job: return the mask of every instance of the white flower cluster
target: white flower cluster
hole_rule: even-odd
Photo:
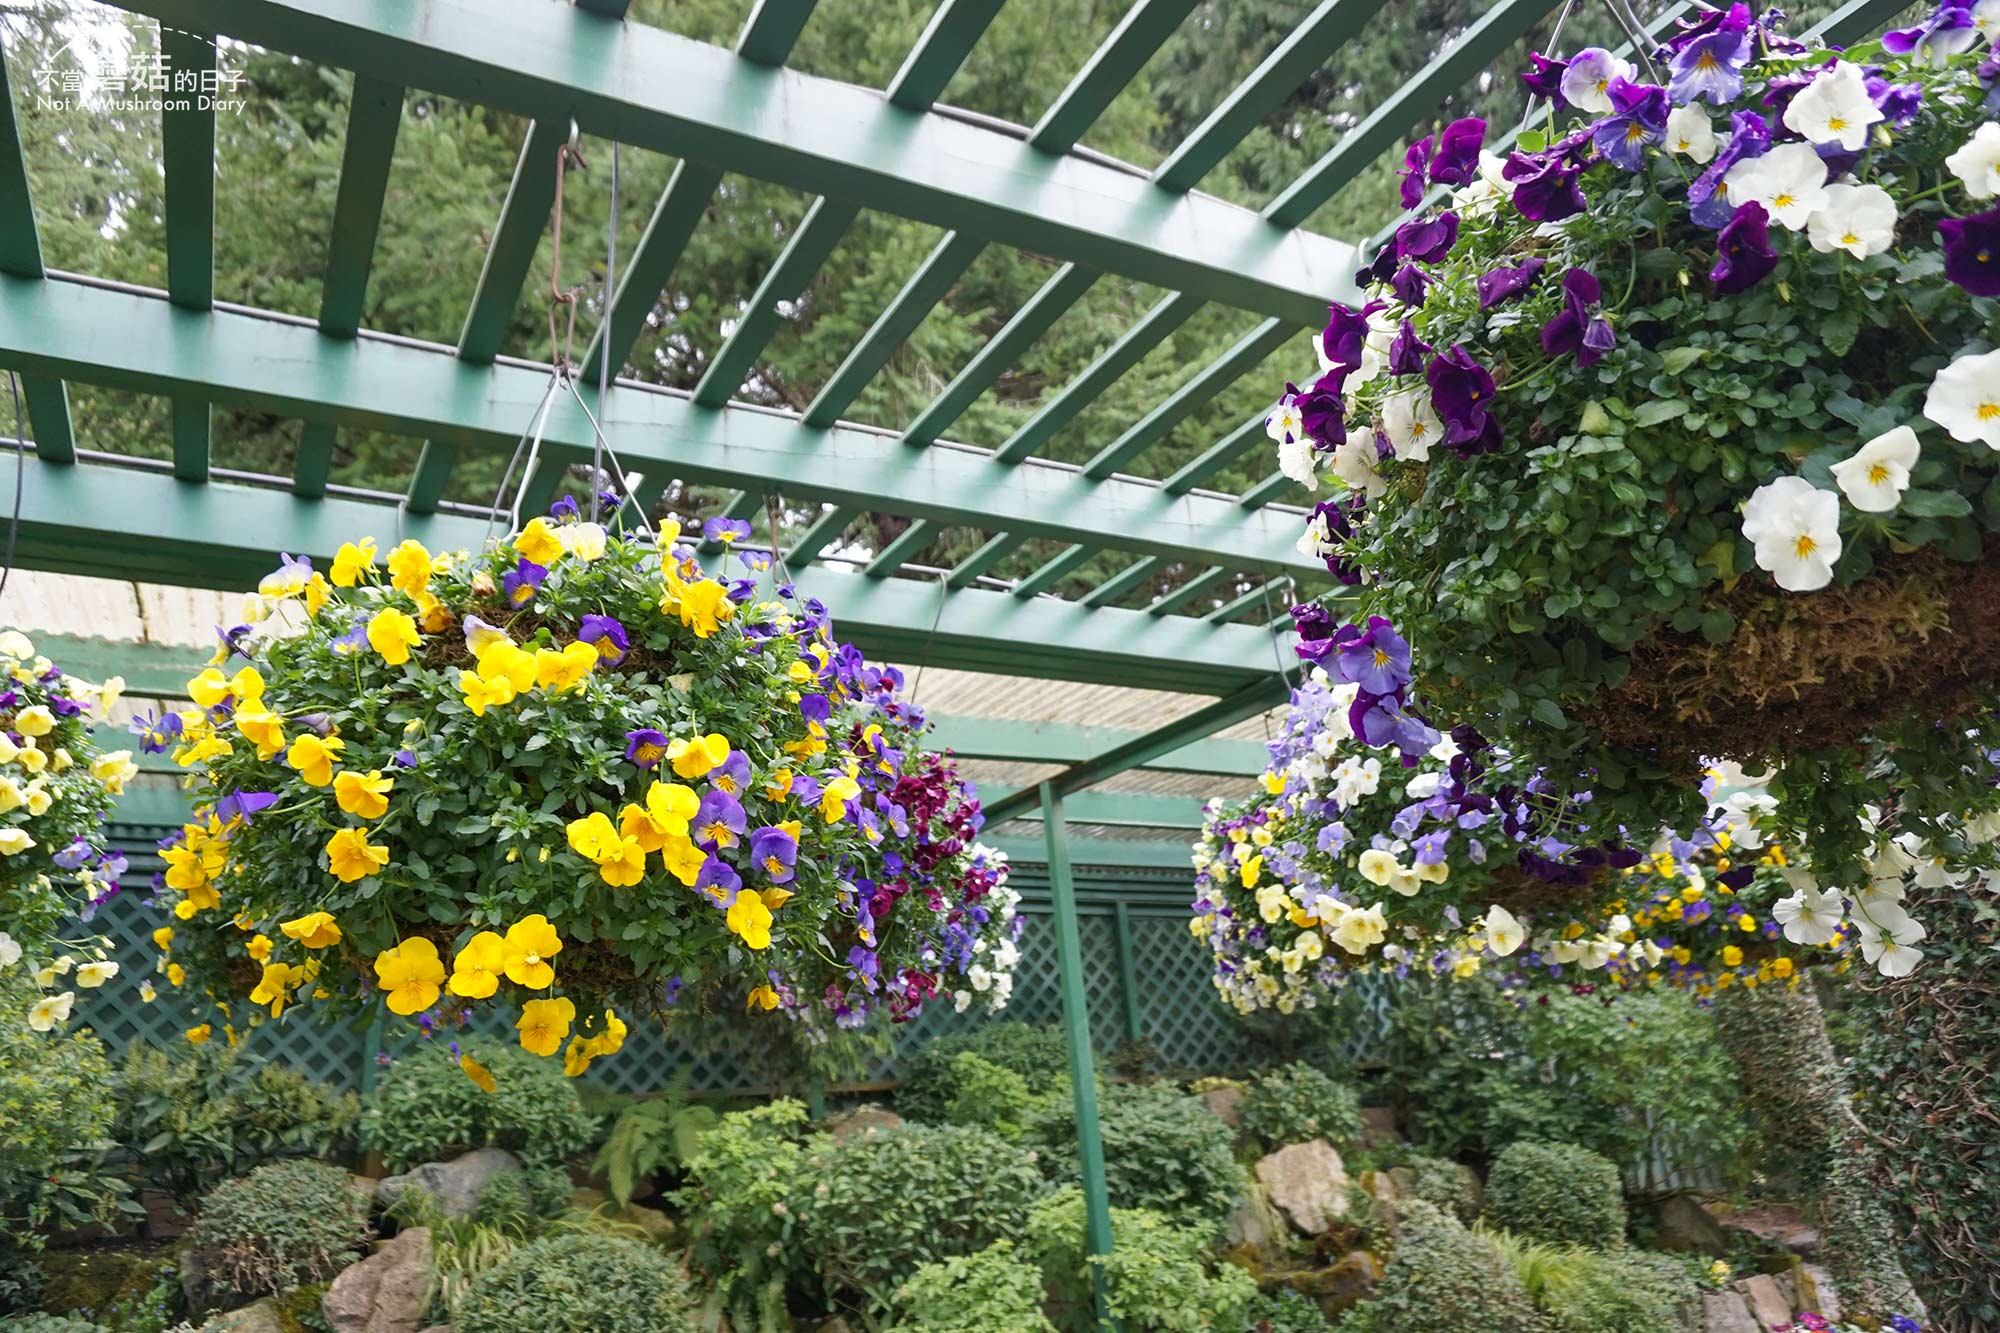
[[[987,1012],[998,1012],[1010,1002],[1020,955],[1013,927],[1022,895],[1008,885],[1009,870],[1008,857],[1000,850],[976,843],[971,850],[973,864],[984,863],[997,873],[996,883],[984,902],[991,916],[971,946],[976,960],[965,971],[966,986],[952,993],[955,1012],[964,1013],[978,1001]]]

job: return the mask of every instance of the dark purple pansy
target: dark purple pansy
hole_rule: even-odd
[[[1425,263],[1437,263],[1446,257],[1458,237],[1459,219],[1456,213],[1447,211],[1431,217],[1412,221],[1399,226],[1395,234],[1396,250],[1400,258]]]
[[[551,504],[548,511],[550,517],[560,520],[576,520],[580,518],[580,508],[574,497],[564,494]]]
[[[1445,426],[1444,444],[1461,457],[1497,450],[1504,433],[1490,410],[1497,391],[1492,376],[1456,343],[1449,350],[1434,357],[1426,368],[1426,379],[1432,391],[1432,406]]]
[[[1321,338],[1322,350],[1327,360],[1337,366],[1356,367],[1360,365],[1366,339],[1370,331],[1368,317],[1386,306],[1386,301],[1370,301],[1358,310],[1339,303],[1329,305],[1329,319]]]
[[[1429,179],[1433,185],[1460,187],[1470,184],[1477,172],[1480,152],[1487,127],[1486,121],[1478,117],[1464,117],[1453,122],[1442,131],[1429,166]]]
[[[1731,220],[1720,232],[1717,239],[1717,259],[1708,276],[1717,293],[1727,295],[1745,291],[1759,283],[1776,267],[1779,256],[1770,244],[1768,230],[1769,215],[1761,203],[1750,201],[1739,206]]]
[[[1719,107],[1735,100],[1742,92],[1741,71],[1752,53],[1750,10],[1746,4],[1737,3],[1699,35],[1684,34],[1673,58],[1670,87],[1674,101],[1682,105],[1702,98]]]
[[[1563,308],[1544,325],[1540,335],[1543,348],[1550,356],[1582,355],[1585,337],[1591,318],[1592,308],[1601,300],[1601,285],[1594,275],[1585,269],[1573,268],[1564,275],[1562,286],[1564,301]]]
[[[1386,245],[1379,250],[1367,265],[1357,270],[1355,276],[1356,285],[1364,288],[1386,283],[1400,263],[1393,245]]]
[[[1532,96],[1543,98],[1551,102],[1555,111],[1559,113],[1568,110],[1568,103],[1561,91],[1561,80],[1568,67],[1567,60],[1552,59],[1539,52],[1534,52],[1529,55],[1530,69],[1519,77]]]
[[[1333,450],[1346,440],[1344,415],[1345,406],[1341,391],[1350,368],[1337,364],[1321,376],[1311,387],[1295,396],[1294,402],[1300,413],[1303,428],[1307,436],[1322,450]]]
[[[1404,264],[1391,279],[1390,286],[1397,296],[1407,307],[1418,308],[1424,304],[1431,281],[1422,269],[1413,264]]]
[[[1405,318],[1391,341],[1388,356],[1388,366],[1391,373],[1397,375],[1413,375],[1422,373],[1425,361],[1432,353],[1433,348],[1418,335],[1411,320]]]
[[[1532,154],[1517,151],[1510,155],[1502,171],[1503,178],[1514,185],[1513,202],[1518,212],[1530,221],[1541,222],[1558,221],[1580,213],[1587,205],[1587,199],[1576,183],[1582,169],[1567,150],[1553,150]]]
[[[1727,199],[1724,178],[1731,167],[1741,160],[1762,156],[1771,145],[1771,129],[1768,121],[1757,112],[1737,111],[1732,115],[1730,136],[1715,158],[1689,188],[1688,199],[1692,219],[1699,225],[1715,230],[1725,225],[1734,217],[1734,205]]]
[[[1532,285],[1546,266],[1546,260],[1537,257],[1529,259],[1517,266],[1496,268],[1480,276],[1476,283],[1481,309],[1487,309],[1512,299]]]
[[[1985,109],[1988,114],[2000,115],[2000,46],[1978,66],[1977,75],[1980,82],[1987,90]]]
[[[596,648],[600,660],[609,665],[615,666],[623,662],[629,650],[629,641],[626,629],[619,620],[608,615],[586,614],[581,619],[578,637],[579,641],[591,644]]]
[[[1943,244],[1946,277],[1974,296],[2000,297],[2000,207],[1985,213],[1941,220],[1938,225]]]
[[[1870,72],[1864,81],[1864,85],[1872,101],[1883,112],[1886,124],[1893,130],[1904,129],[1915,120],[1923,105],[1923,89],[1920,83],[1892,84],[1878,72]]]
[[[1415,208],[1421,200],[1424,192],[1426,169],[1434,142],[1431,136],[1426,137],[1408,146],[1401,174],[1399,194],[1400,202],[1405,209]]]
[[[502,587],[503,598],[510,607],[519,607],[531,602],[549,573],[546,567],[521,558],[514,569],[503,574]]]
[[[1979,41],[1980,29],[1970,9],[1961,5],[1944,3],[1924,23],[1907,28],[1885,32],[1880,40],[1884,49],[1899,55],[1914,55],[1940,66],[1951,57],[1971,49]]]
[[[1667,95],[1664,89],[1619,78],[1613,80],[1606,91],[1614,106],[1614,113],[1593,126],[1593,143],[1606,158],[1628,171],[1638,171],[1644,166],[1643,149],[1663,139],[1668,109]]]

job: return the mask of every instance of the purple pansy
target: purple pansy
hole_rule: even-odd
[[[1668,106],[1665,89],[1620,78],[1613,81],[1607,91],[1614,108],[1613,114],[1593,126],[1593,143],[1608,160],[1628,171],[1639,171],[1644,165],[1643,150],[1664,138]]]
[[[1574,354],[1580,366],[1591,366],[1616,342],[1609,323],[1595,308],[1601,297],[1601,286],[1593,274],[1579,268],[1568,271],[1563,280],[1564,306],[1540,331],[1544,351],[1553,356]]]
[[[1311,388],[1295,395],[1294,402],[1300,413],[1302,425],[1308,437],[1322,450],[1332,450],[1346,441],[1344,412],[1346,406],[1340,392],[1350,368],[1344,365],[1337,365],[1320,377]]]
[[[1453,122],[1442,131],[1429,165],[1429,178],[1433,185],[1459,187],[1469,185],[1477,174],[1480,153],[1488,123],[1480,117],[1464,117]]]
[[[1358,310],[1337,302],[1329,306],[1329,319],[1321,338],[1321,347],[1327,361],[1337,366],[1356,367],[1360,365],[1367,336],[1370,332],[1369,317],[1387,304],[1379,300],[1369,302]]]
[[[1971,49],[1979,39],[1980,29],[1970,9],[1962,5],[1947,3],[1940,5],[1928,20],[1912,27],[1885,32],[1880,40],[1884,49],[1898,55],[1911,55],[1939,66],[1943,65],[1952,57]]]
[[[739,796],[748,787],[751,775],[751,768],[748,757],[743,751],[732,749],[723,762],[706,775],[706,782],[717,790]]]
[[[1561,90],[1562,79],[1568,68],[1567,60],[1551,58],[1538,51],[1529,54],[1530,69],[1519,77],[1532,96],[1549,100],[1558,114],[1567,110],[1569,105]]]
[[[1461,458],[1497,450],[1504,433],[1497,418],[1489,410],[1497,389],[1490,374],[1456,343],[1447,351],[1434,356],[1426,368],[1426,379],[1431,389],[1432,405],[1445,427],[1444,444]]]
[[[1366,630],[1342,643],[1338,655],[1339,676],[1343,681],[1357,685],[1365,692],[1380,695],[1392,694],[1403,688],[1410,681],[1411,655],[1409,644],[1395,631],[1391,622],[1381,616],[1371,616]]]
[[[66,871],[75,871],[95,855],[94,850],[79,836],[60,851],[51,856],[50,860],[55,866]]]
[[[704,522],[702,531],[705,539],[711,542],[727,544],[746,539],[751,535],[751,524],[745,520],[722,518],[713,518]]]
[[[1391,279],[1390,286],[1400,300],[1408,307],[1419,308],[1424,304],[1431,280],[1416,264],[1404,264]]]
[[[1724,178],[1737,161],[1761,156],[1768,151],[1771,143],[1771,125],[1761,114],[1749,111],[1736,111],[1731,117],[1731,134],[1714,159],[1688,189],[1688,200],[1692,219],[1699,225],[1712,229],[1719,229],[1730,221],[1734,214],[1734,205],[1727,199]]]
[[[516,568],[504,574],[502,582],[503,598],[509,606],[516,607],[524,606],[532,600],[547,577],[548,568],[523,558],[518,561]]]
[[[1415,208],[1423,197],[1427,166],[1434,141],[1432,137],[1428,136],[1408,146],[1402,169],[1399,190],[1399,199],[1405,209]]]
[[[1412,321],[1406,318],[1402,320],[1398,332],[1392,337],[1388,355],[1388,369],[1394,375],[1413,375],[1422,373],[1425,360],[1432,354],[1433,348],[1419,336]]]
[[[1988,297],[2000,296],[2000,208],[1983,213],[1941,220],[1937,225],[1943,242],[1945,276],[1972,295]]]
[[[1892,84],[1878,72],[1867,74],[1864,85],[1872,101],[1883,113],[1887,125],[1893,130],[1901,130],[1913,122],[1921,110],[1923,103],[1923,89],[1920,83]]]
[[[732,848],[738,845],[746,826],[746,816],[741,802],[733,795],[724,791],[712,789],[703,795],[695,817],[690,824],[690,836],[707,850],[714,851]]]
[[[1768,230],[1769,215],[1761,202],[1750,201],[1739,206],[1731,220],[1718,234],[1716,261],[1708,276],[1718,294],[1727,295],[1741,293],[1761,282],[1777,265],[1779,256],[1770,244]]]
[[[629,651],[629,640],[625,628],[619,620],[609,615],[587,614],[581,618],[578,639],[595,647],[601,662],[615,666],[623,662]]]
[[[1750,11],[1746,4],[1736,3],[1700,35],[1684,35],[1673,58],[1669,87],[1675,103],[1684,105],[1702,98],[1719,107],[1734,101],[1742,92],[1742,70],[1753,52]]]
[[[696,890],[707,893],[720,907],[727,908],[734,905],[743,882],[737,871],[719,856],[711,855],[704,860],[694,886]]]
[[[1434,216],[1405,223],[1398,227],[1395,234],[1396,252],[1400,258],[1425,263],[1437,263],[1444,259],[1457,239],[1460,219],[1456,213],[1447,211]]]
[[[1558,221],[1582,212],[1588,202],[1576,182],[1584,166],[1575,157],[1576,139],[1567,140],[1541,153],[1513,152],[1502,169],[1503,178],[1513,185],[1513,202],[1518,212],[1530,221],[1541,222]]]
[[[562,521],[578,520],[582,515],[577,501],[569,495],[563,495],[551,504],[548,511],[550,517]]]
[[[1546,260],[1536,256],[1517,266],[1496,268],[1480,276],[1476,283],[1481,309],[1489,309],[1515,297],[1532,285],[1546,266]]]
[[[640,728],[624,733],[628,743],[625,755],[627,761],[643,769],[657,768],[666,755],[670,738],[661,730],[650,728]]]
[[[772,884],[784,884],[794,879],[798,842],[796,835],[784,828],[776,826],[761,826],[751,833],[749,845],[751,862]]]
[[[218,801],[215,810],[216,817],[226,823],[239,819],[248,824],[253,816],[275,804],[279,798],[276,792],[234,790]]]

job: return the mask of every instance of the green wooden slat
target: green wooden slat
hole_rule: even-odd
[[[344,498],[302,499],[286,488],[252,488],[228,482],[181,486],[166,471],[88,463],[58,466],[25,459],[19,561],[21,567],[126,579],[143,570],[149,580],[231,590],[251,586],[275,565],[280,548],[324,561],[341,542],[372,536],[385,548],[404,535],[435,549],[478,549],[486,531],[485,521],[453,514],[408,515],[392,504]],[[893,660],[1206,693],[1228,691],[1270,671],[1270,636],[1248,626],[1208,626],[1187,617],[1163,617],[971,589],[941,595],[931,582],[871,578],[818,564],[793,571],[800,593],[837,608],[837,631],[873,655]]]
[[[932,539],[932,528],[921,520],[914,521],[886,545],[865,567],[863,572],[869,576],[882,577],[892,574],[911,561]]]
[[[1035,412],[995,454],[1004,461],[1017,461],[1036,454],[1047,441],[1118,379],[1182,325],[1205,302],[1184,292],[1175,292],[1157,303],[1139,322],[1118,337],[1096,359]]]
[[[213,303],[215,135],[214,109],[202,109],[199,97],[168,98],[162,117],[162,159],[169,300],[187,309],[207,310]],[[171,405],[171,434],[175,476],[184,481],[201,482],[208,478],[211,451],[210,412],[205,400],[176,398]],[[199,88],[201,74],[216,70],[216,49],[212,38],[162,24],[160,46],[172,77],[187,72]]]
[[[1235,90],[1170,154],[1153,175],[1158,184],[1181,191],[1191,190],[1285,99],[1293,94],[1340,46],[1360,32],[1382,6],[1382,0],[1323,0]]]
[[[1265,415],[1260,413],[1231,432],[1196,458],[1169,476],[1162,485],[1169,493],[1180,494],[1200,486],[1256,441],[1265,439]]]
[[[1002,533],[990,538],[951,570],[946,581],[952,589],[962,589],[970,586],[1017,545],[1021,539]]]
[[[1446,97],[1473,82],[1490,63],[1555,7],[1555,0],[1500,0],[1445,51],[1374,109],[1331,150],[1265,208],[1262,215],[1284,228],[1299,228],[1311,214],[1400,139],[1424,116],[1431,113]]]
[[[0,271],[22,278],[41,278],[44,273],[36,221],[4,57],[0,53]],[[75,445],[66,388],[60,380],[29,376],[19,381],[30,432],[39,458],[58,463],[75,461]],[[10,419],[3,428],[11,436],[15,427]]]
[[[596,23],[545,0],[423,0],[358,6],[350,0],[120,0],[121,5],[183,27],[197,21],[310,60],[415,82],[437,93],[531,116],[565,106],[589,132],[860,206],[876,208],[1265,314],[1311,324],[1328,300],[1352,296],[1353,247],[1311,234],[1279,232],[1232,204],[1176,192],[1089,157],[1044,155],[1010,135],[958,119],[908,112],[869,89],[757,65],[714,46],[644,25]]]
[[[1045,563],[1015,585],[1013,592],[1016,597],[1026,598],[1035,596],[1047,590],[1085,563],[1096,553],[1094,548],[1081,544],[1073,544]]]
[[[446,488],[457,458],[457,446],[450,442],[427,439],[423,445],[406,496],[406,507],[411,513],[424,514],[434,512]]]
[[[1268,320],[1246,334],[1222,356],[1181,385],[1085,465],[1085,475],[1097,478],[1110,476],[1166,435],[1184,418],[1263,363],[1267,357],[1290,341],[1297,328],[1277,320]]]
[[[808,426],[829,426],[838,420],[984,249],[984,241],[955,232],[946,234],[809,404],[802,418]]]
[[[746,21],[735,49],[741,57],[762,65],[781,66],[788,59],[815,7],[816,0],[757,0],[755,8]]]
[[[183,482],[206,482],[209,472],[209,448],[211,436],[211,405],[206,398],[176,395],[170,401],[171,436],[173,445],[174,475]]]
[[[926,110],[936,101],[997,14],[1004,0],[942,0],[915,46],[889,85],[887,92],[890,103],[907,109]]]
[[[964,757],[1036,764],[1068,765],[1079,763],[1139,738],[1142,732],[1066,722],[1031,722],[1012,719],[933,714],[930,738],[939,748],[947,748]],[[1210,737],[1160,755],[1143,766],[1150,770],[1254,777],[1269,768],[1266,746],[1258,742]]]
[[[1161,558],[1148,556],[1134,563],[1098,585],[1079,600],[1079,604],[1087,607],[1110,604],[1130,592],[1167,565]]]
[[[1069,837],[1069,845],[1075,864],[1133,869],[1187,870],[1188,850],[1182,843],[1118,839]],[[983,834],[980,840],[1007,854],[1014,865],[1041,864],[1047,854],[1045,839],[1003,835]]]
[[[856,205],[832,202],[823,197],[814,201],[773,266],[769,269],[734,327],[694,388],[693,401],[701,406],[720,407],[729,401],[751,373],[763,349],[781,322],[780,303],[792,300],[806,290],[859,211]]]
[[[623,20],[631,0],[574,0],[578,8],[601,17],[617,20]]]
[[[1167,494],[1155,485],[1119,479],[1093,481],[1072,470],[1029,463],[1009,467],[971,450],[905,450],[891,436],[847,427],[815,432],[779,415],[746,408],[704,409],[664,391],[629,385],[610,397],[603,420],[629,471],[736,489],[780,485],[787,495],[1060,541],[1082,542],[1270,572],[1317,567],[1295,549],[1296,520],[1285,514],[1247,514],[1225,500]],[[0,278],[0,352],[30,373],[171,396],[185,394],[288,418],[334,420],[346,426],[511,453],[547,386],[539,367],[468,367],[448,353],[366,335],[350,340],[327,339],[314,328],[232,311],[195,315],[155,296],[66,281]],[[558,464],[588,459],[594,436],[578,405],[563,401],[550,412],[541,453]]]
[[[1137,0],[1030,132],[1028,142],[1045,151],[1066,152],[1078,142],[1184,19],[1197,0]]]
[[[1272,595],[1270,591],[1271,584],[1259,583],[1201,618],[1212,623],[1224,623],[1233,621],[1236,616],[1253,606],[1264,604]]]
[[[786,552],[787,561],[793,566],[803,566],[817,559],[826,548],[838,540],[859,515],[861,511],[855,508],[835,506],[821,513]]]
[[[981,349],[904,432],[904,442],[922,447],[937,440],[1059,317],[1070,309],[1097,280],[1100,274],[1066,263],[1035,293]]]
[[[1907,0],[1851,0],[1809,30],[1805,36],[1808,43],[1816,38],[1832,45],[1844,47],[1872,35],[1907,6]]]
[[[1166,615],[1174,613],[1183,605],[1206,593],[1218,583],[1229,577],[1230,571],[1219,567],[1211,567],[1176,588],[1165,593],[1148,606],[1147,612],[1154,615]]]
[[[493,233],[458,344],[459,356],[475,365],[489,363],[498,354],[541,240],[547,231],[554,198],[556,159],[567,138],[567,125],[550,120],[531,122]]]
[[[1272,474],[1243,494],[1241,503],[1246,510],[1260,509],[1297,488],[1297,484],[1281,472]]]
[[[66,386],[61,380],[30,376],[20,380],[29,428],[39,458],[52,463],[75,462],[76,451]],[[6,433],[13,434],[13,424],[10,419],[5,426]]]

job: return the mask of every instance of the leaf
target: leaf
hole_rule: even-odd
[[[1835,356],[1845,356],[1851,349],[1858,335],[1860,325],[1858,316],[1851,310],[1837,309],[1816,323],[1816,330],[1825,350]]]
[[[1670,349],[1662,355],[1663,366],[1668,375],[1677,377],[1708,354],[1706,348],[1695,346],[1685,346]]]
[[[1567,717],[1561,708],[1553,699],[1543,698],[1536,701],[1531,708],[1531,715],[1536,719],[1555,729],[1567,728],[1568,722]]]
[[[1689,405],[1681,399],[1655,399],[1640,405],[1633,415],[1634,424],[1641,427],[1657,425],[1684,415],[1689,409]]]
[[[1728,609],[1723,607],[1712,607],[1701,616],[1700,629],[1705,640],[1712,644],[1718,644],[1727,640],[1733,633],[1736,626],[1736,619]]]
[[[1899,507],[1902,512],[1913,517],[1932,518],[1962,517],[1972,512],[1971,503],[1961,494],[1950,491],[1912,489],[1904,494]]]

